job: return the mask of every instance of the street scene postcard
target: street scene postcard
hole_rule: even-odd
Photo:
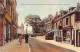
[[[80,52],[80,0],[0,0],[0,52]]]

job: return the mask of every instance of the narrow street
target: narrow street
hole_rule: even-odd
[[[56,46],[48,43],[44,43],[37,40],[33,38],[30,38],[29,40],[29,44],[31,52],[76,52],[71,50],[70,50]]]

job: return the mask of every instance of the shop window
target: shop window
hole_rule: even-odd
[[[69,19],[67,17],[66,19],[66,25],[68,25],[68,23]]]

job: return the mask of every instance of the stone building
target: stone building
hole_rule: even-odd
[[[72,44],[76,46],[80,46],[80,3],[77,3],[77,7],[70,7],[69,10],[61,10],[59,15],[58,12],[52,22],[53,31],[59,32],[58,33],[57,36],[56,36],[58,40],[59,41],[68,43]],[[55,33],[56,32],[54,32],[54,33]]]
[[[16,8],[17,4],[16,0],[0,0],[0,45],[4,45],[5,43],[10,41],[14,39],[12,38],[15,37],[17,30],[18,19],[18,15],[16,11]]]

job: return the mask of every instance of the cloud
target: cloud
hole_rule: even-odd
[[[24,8],[17,8],[17,11],[20,12],[25,11]]]
[[[24,23],[24,19],[19,19],[18,21],[18,25],[21,25],[21,23]]]
[[[19,11],[26,11],[22,8],[20,8]]]
[[[58,7],[55,5],[52,6],[56,9]]]
[[[31,8],[29,7],[31,6],[26,6],[27,9]]]
[[[48,5],[43,6],[46,8],[47,8],[50,6]]]

